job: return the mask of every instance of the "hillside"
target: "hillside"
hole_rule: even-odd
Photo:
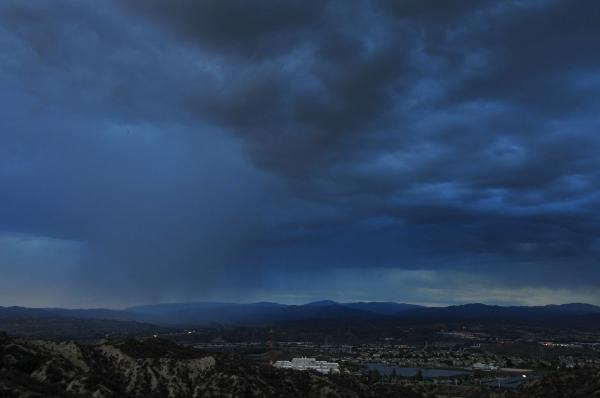
[[[0,332],[0,397],[5,398],[142,398],[276,397],[305,398],[427,398],[457,396],[472,398],[587,398],[600,397],[600,375],[597,370],[576,370],[550,374],[544,378],[527,383],[519,390],[495,390],[483,387],[465,386],[459,389],[432,384],[414,384],[409,386],[375,383],[349,375],[322,375],[316,373],[277,369],[267,364],[255,363],[234,354],[214,353],[209,354],[162,339],[100,341],[92,344],[15,339]]]
[[[364,319],[394,316],[404,311],[422,307],[416,305],[384,302],[371,302],[339,303],[329,300],[324,300],[300,305],[289,305],[266,302],[244,304],[230,303],[180,303],[149,305],[132,307],[125,309],[132,319],[145,320],[150,320],[156,323],[179,325],[184,324],[218,323],[235,324],[269,323],[275,321],[284,321],[308,319]]]
[[[117,329],[129,323],[126,328],[151,331],[155,327],[150,325],[162,325],[168,327],[184,327],[214,325],[265,325],[277,322],[310,320],[323,321],[387,321],[391,320],[428,322],[445,321],[517,321],[530,324],[571,325],[587,329],[597,327],[600,314],[600,307],[588,304],[577,303],[557,305],[535,306],[503,306],[479,304],[468,304],[443,307],[426,307],[410,304],[387,302],[360,302],[338,303],[327,299],[302,305],[290,305],[266,302],[244,304],[208,302],[160,304],[131,307],[123,310],[0,307],[0,328],[9,332],[22,334],[23,328],[14,327],[17,322],[34,332],[25,335],[35,336],[35,324],[51,323],[60,324],[59,320],[78,320],[78,328],[85,328],[85,321],[102,321],[125,322],[121,324],[97,323],[103,329]],[[69,338],[72,336],[63,334],[56,337]]]
[[[283,397],[376,397],[366,386],[355,380],[345,377],[329,377],[314,373],[279,370],[267,365],[250,364],[232,355],[207,355],[194,349],[182,347],[170,342],[157,339],[143,341],[127,340],[119,342],[102,342],[91,345],[83,345],[71,342],[28,341],[10,338],[0,333],[0,396],[4,398],[21,398],[96,397],[100,398],[155,397]],[[410,397],[415,395],[400,395]]]
[[[409,309],[397,315],[400,317],[406,318],[462,320],[483,319],[520,319],[536,321],[569,317],[578,317],[600,313],[600,307],[588,304],[576,303],[557,305],[535,306],[506,306],[488,305],[477,303],[471,304],[457,305],[445,307],[434,307]]]
[[[10,335],[35,338],[90,340],[107,337],[148,336],[176,331],[177,329],[140,322],[89,317],[77,317],[81,313],[68,310],[55,312],[44,309],[31,309],[19,307],[0,307],[0,330],[9,333]]]

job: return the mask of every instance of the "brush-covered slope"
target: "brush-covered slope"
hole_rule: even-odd
[[[276,369],[268,365],[253,364],[233,355],[207,355],[191,348],[183,347],[167,341],[152,339],[144,341],[101,342],[96,344],[83,345],[72,342],[56,342],[14,339],[0,333],[0,398],[51,398],[60,397],[81,398],[85,397],[108,398],[143,398],[272,397],[307,397],[354,398],[375,396],[366,386],[355,380],[344,376],[331,377],[310,372],[287,371]]]

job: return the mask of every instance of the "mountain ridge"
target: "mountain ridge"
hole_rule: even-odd
[[[444,307],[426,307],[412,310],[408,310],[401,314],[402,317],[453,319],[476,319],[498,317],[520,319],[528,318],[539,319],[556,318],[566,316],[577,316],[600,313],[600,307],[590,304],[582,303],[552,304],[540,306],[507,306],[491,305],[479,303],[468,303],[470,304],[455,305]]]
[[[213,324],[264,324],[279,321],[314,319],[342,320],[347,319],[384,319],[459,320],[496,319],[543,320],[573,317],[585,317],[589,315],[600,314],[600,306],[583,303],[553,304],[538,306],[504,306],[473,303],[440,307],[426,307],[413,304],[390,302],[353,302],[339,303],[328,299],[300,305],[291,305],[268,302],[246,303],[192,302],[157,304],[129,307],[122,310],[101,309],[28,308],[24,307],[0,307],[0,320],[24,318],[59,318],[122,321],[174,326]]]

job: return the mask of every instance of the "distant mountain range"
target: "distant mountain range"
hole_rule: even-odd
[[[541,320],[572,316],[579,316],[600,313],[600,307],[593,305],[580,303],[576,303],[557,305],[533,306],[506,306],[488,305],[476,303],[474,304],[468,304],[443,307],[427,307],[405,311],[401,316],[425,319],[426,318],[444,320],[465,320],[488,319],[492,318],[497,319],[520,319]]]
[[[223,303],[187,303],[163,304],[131,307],[124,310],[128,313],[133,314],[140,319],[168,324],[217,323],[237,324],[262,323],[277,321],[313,319],[369,319],[387,316],[391,317],[396,316],[404,311],[425,308],[417,305],[388,302],[365,302],[341,303],[327,300],[308,303],[303,305],[289,305],[267,302],[262,302],[247,304]]]
[[[14,307],[0,307],[0,330],[3,320],[56,318],[83,319],[95,319],[117,321],[133,321],[142,323],[175,326],[205,325],[212,324],[265,324],[280,321],[290,321],[314,319],[323,320],[375,320],[382,319],[458,321],[477,320],[496,320],[505,319],[539,321],[558,319],[572,319],[579,322],[600,318],[600,307],[581,303],[539,306],[502,306],[479,304],[468,304],[443,307],[427,307],[411,304],[388,302],[360,302],[342,303],[326,300],[299,305],[290,305],[267,302],[245,304],[210,302],[159,304],[130,307],[123,310],[93,309],[34,308]]]

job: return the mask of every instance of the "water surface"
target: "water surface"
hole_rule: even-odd
[[[428,378],[446,377],[465,376],[473,375],[472,371],[464,369],[434,369],[426,368],[404,367],[394,365],[390,365],[378,363],[369,363],[366,367],[370,370],[376,370],[383,375],[391,375],[395,368],[396,375],[402,377],[415,377],[421,370],[423,377]]]

